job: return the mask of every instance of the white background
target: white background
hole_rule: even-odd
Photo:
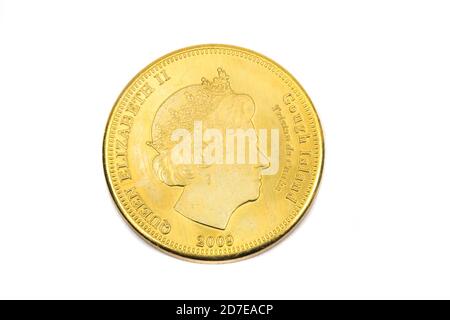
[[[384,298],[450,298],[450,154],[448,141],[450,108],[450,9],[448,1],[192,1],[128,1],[0,1],[0,20],[0,298]],[[273,58],[297,77],[312,98],[323,123],[326,147],[325,170],[319,194],[309,215],[287,239],[266,253],[242,262],[219,265],[206,265],[187,262],[170,257],[154,249],[134,234],[116,210],[108,192],[102,170],[101,147],[106,120],[116,98],[128,81],[141,69],[156,58],[178,48],[201,43],[226,43],[250,48]]]

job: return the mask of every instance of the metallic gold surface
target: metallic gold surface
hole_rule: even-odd
[[[324,152],[322,132],[319,119],[307,94],[293,76],[273,61],[253,51],[228,45],[200,45],[175,51],[151,63],[134,78],[120,95],[110,115],[104,138],[103,159],[106,178],[114,200],[123,216],[139,234],[165,252],[189,259],[208,262],[234,260],[259,252],[279,240],[293,228],[308,209],[316,193],[322,172]],[[258,144],[254,162],[249,161],[252,148],[244,149],[245,163],[228,161],[229,151],[227,147],[221,162],[208,162],[196,157],[195,152],[212,142],[202,135],[198,143],[196,133],[214,128],[214,132],[223,133],[223,146],[229,129],[254,129]],[[179,140],[174,139],[173,133],[180,129],[193,137],[193,156],[188,157],[193,163],[178,163],[174,157],[174,146]],[[202,147],[196,149],[196,142]]]

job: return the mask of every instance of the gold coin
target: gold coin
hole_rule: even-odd
[[[308,209],[316,193],[322,172],[324,152],[323,137],[320,122],[312,103],[304,90],[291,74],[269,58],[247,49],[233,46],[213,44],[189,47],[165,55],[144,68],[126,87],[117,100],[109,117],[104,138],[103,155],[105,175],[114,200],[123,216],[138,233],[151,243],[168,253],[191,260],[215,262],[239,259],[260,252],[285,236],[298,222]]]

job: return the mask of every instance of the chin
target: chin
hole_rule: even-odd
[[[260,195],[260,185],[258,185],[256,189],[255,189],[253,193],[252,192],[249,198],[249,201],[254,201],[258,199]]]
[[[246,193],[242,194],[241,195],[244,202],[253,201],[257,200],[260,196],[261,181],[259,180],[252,180],[241,184],[246,186]]]

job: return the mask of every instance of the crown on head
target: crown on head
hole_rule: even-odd
[[[217,70],[218,74],[218,76],[214,78],[212,82],[208,80],[204,77],[201,79],[202,83],[202,85],[204,89],[216,94],[224,94],[230,91],[231,90],[229,82],[229,77],[223,69],[219,67]]]
[[[185,94],[187,101],[192,105],[197,106],[203,106],[210,103],[212,98],[216,96],[226,95],[231,92],[231,89],[229,81],[229,77],[223,69],[219,67],[217,70],[218,76],[213,78],[213,82],[209,80],[204,77],[201,78],[201,87],[196,93],[186,92]]]
[[[220,66],[217,70],[218,76],[211,81],[203,77],[201,80],[201,85],[196,85],[197,89],[193,92],[189,90],[184,93],[186,103],[182,106],[166,106],[166,111],[170,116],[164,124],[155,124],[156,137],[153,142],[147,142],[147,144],[158,150],[164,148],[164,145],[170,141],[170,136],[173,130],[177,128],[190,128],[193,124],[193,120],[201,120],[209,114],[214,111],[217,106],[215,102],[222,99],[221,97],[232,93],[229,81],[229,77],[225,71]]]

